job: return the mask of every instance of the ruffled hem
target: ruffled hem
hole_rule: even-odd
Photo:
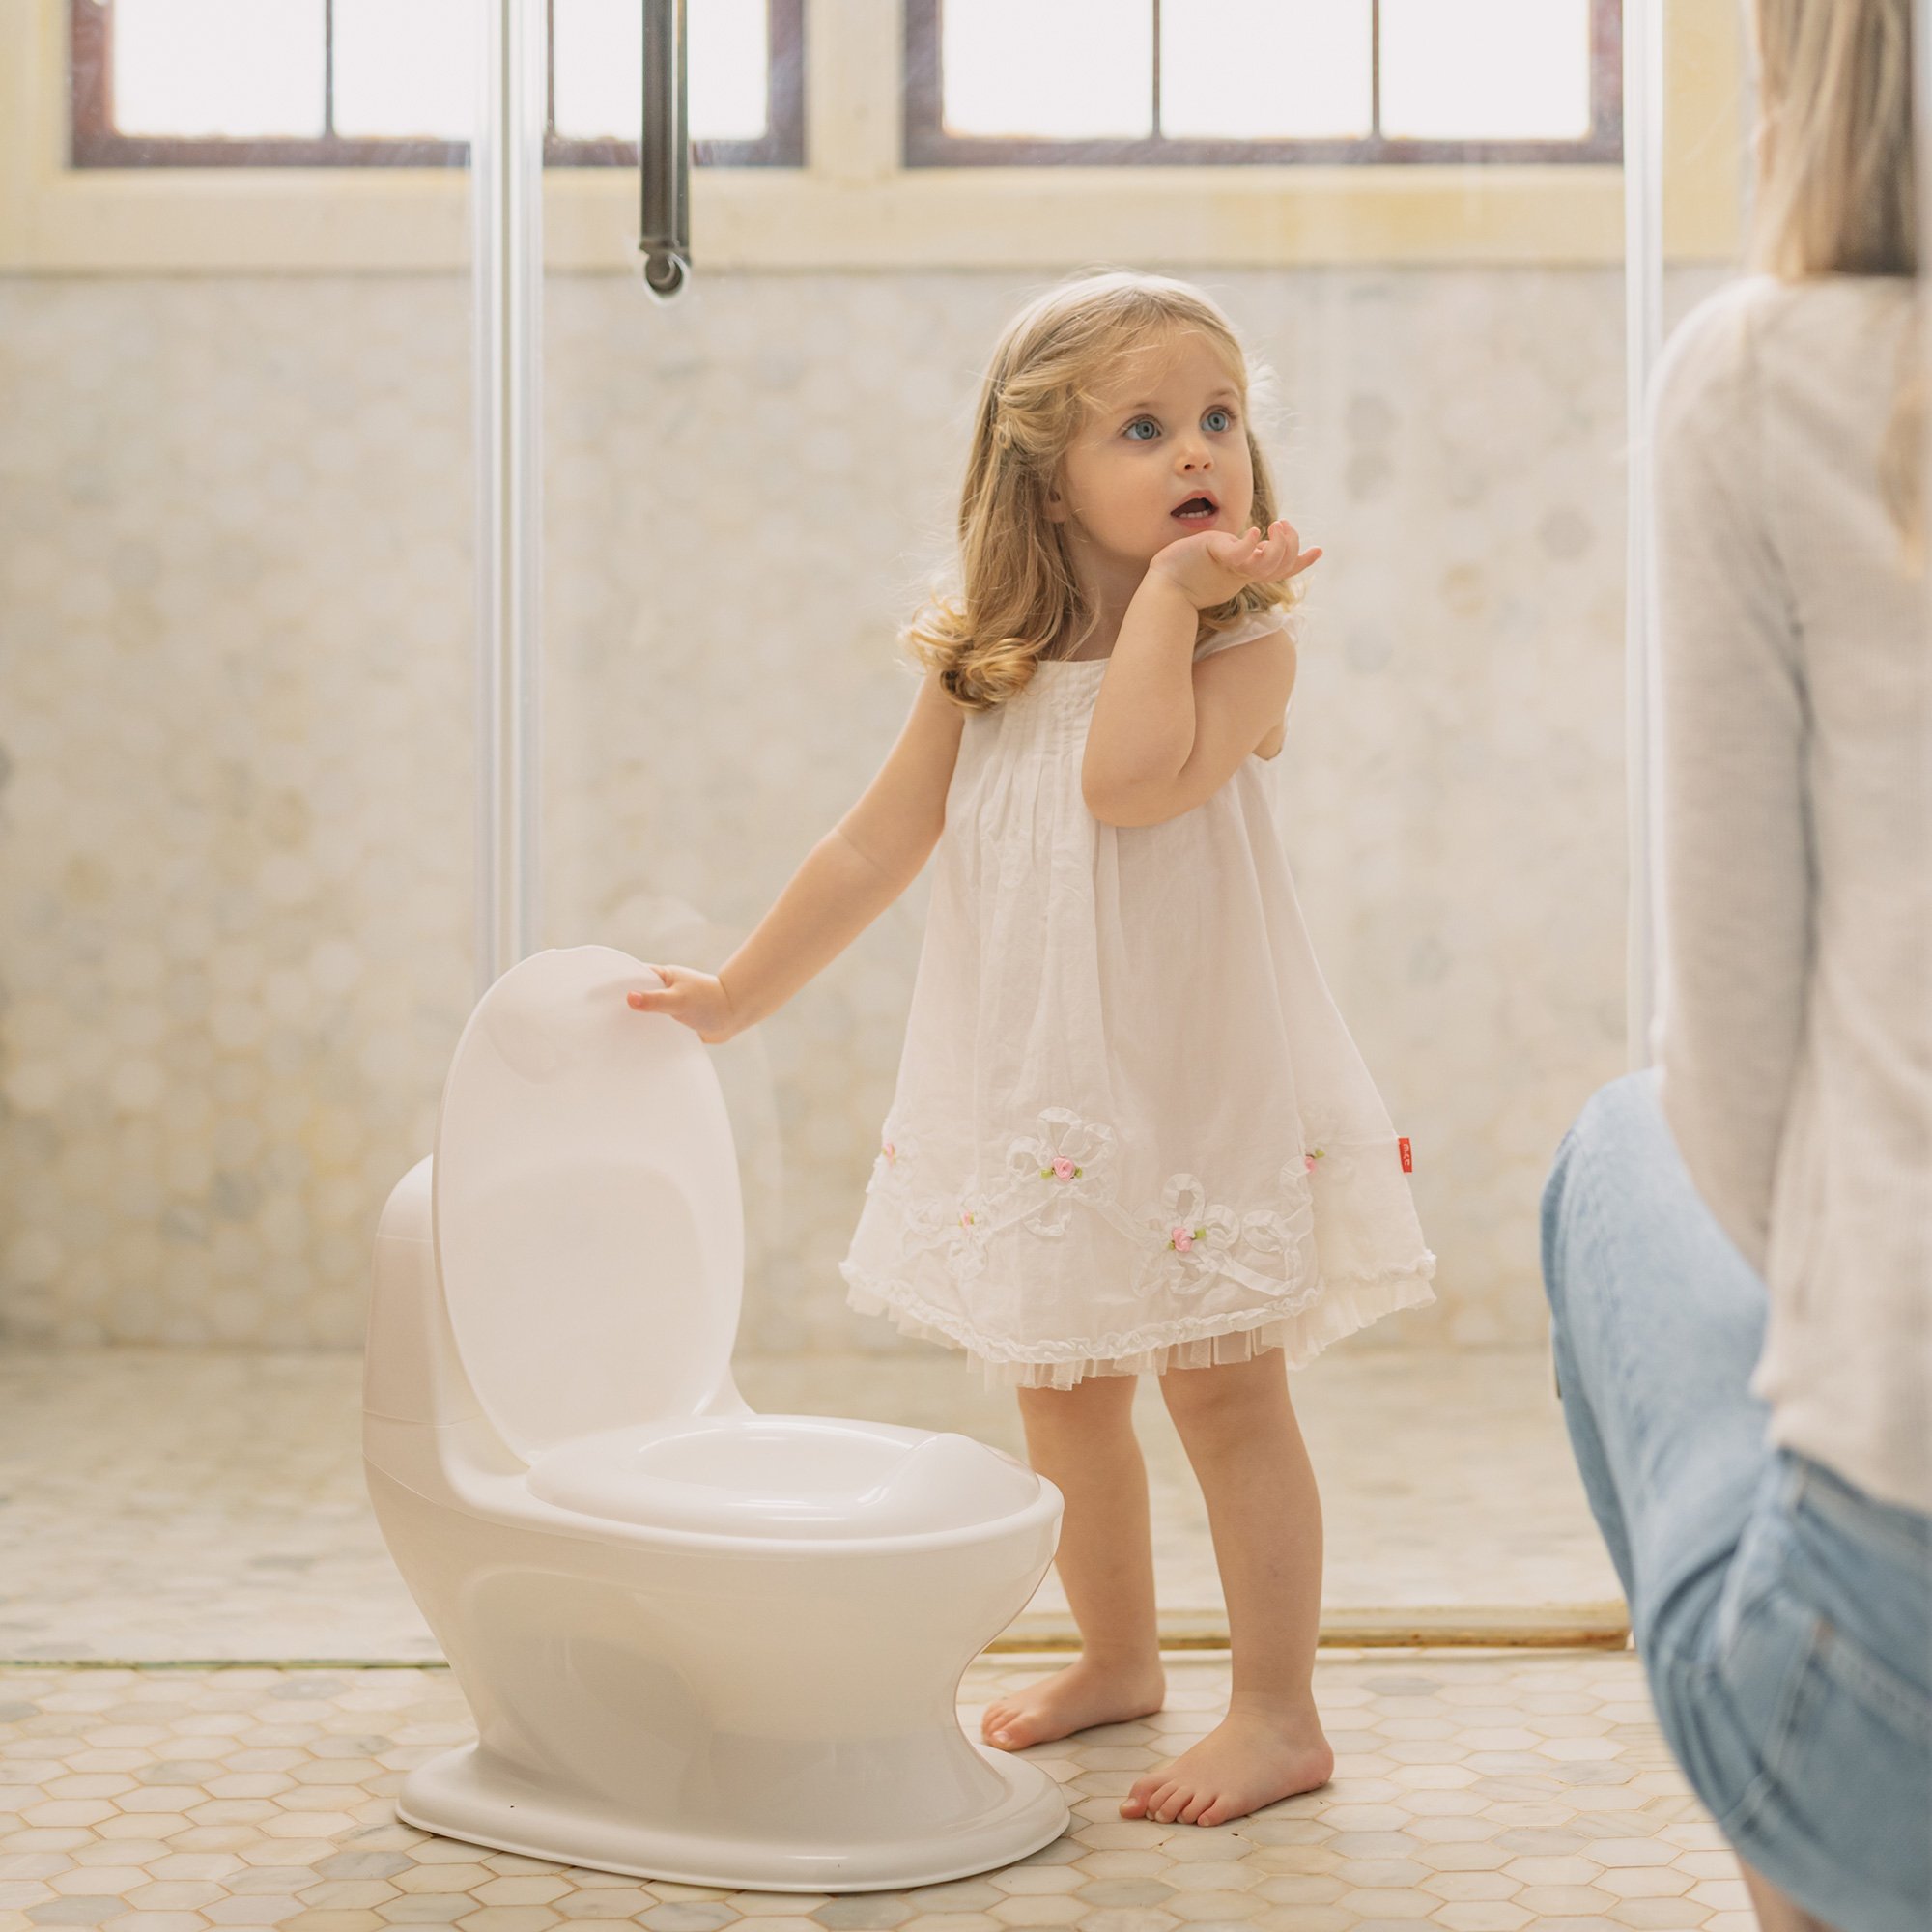
[[[1399,1310],[1434,1303],[1435,1255],[1426,1250],[1412,1266],[1375,1277],[1345,1281],[1328,1280],[1310,1303],[1287,1315],[1267,1307],[1165,1323],[1123,1335],[1038,1345],[1032,1353],[975,1334],[897,1285],[862,1275],[848,1263],[839,1264],[847,1282],[847,1303],[860,1313],[883,1315],[909,1336],[963,1350],[982,1369],[985,1387],[1069,1388],[1088,1377],[1164,1373],[1248,1360],[1272,1349],[1284,1350],[1290,1370],[1302,1367],[1332,1344]]]

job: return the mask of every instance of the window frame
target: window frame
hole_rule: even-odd
[[[1221,141],[1156,135],[1120,139],[1055,139],[951,134],[944,128],[941,13],[946,0],[905,0],[903,164],[908,170],[957,167],[1355,165],[1620,164],[1622,159],[1622,0],[1590,0],[1591,131],[1583,140],[1457,141],[1394,139],[1376,131],[1364,137]],[[1379,0],[1371,0],[1373,114],[1379,122]],[[1155,117],[1159,110],[1158,46],[1160,0],[1152,0],[1155,66]]]
[[[111,53],[114,0],[69,0],[70,166],[79,169],[202,168],[465,168],[469,143],[420,137],[269,136],[214,137],[132,135],[121,132],[111,125]],[[805,164],[804,0],[768,0],[768,128],[757,140],[694,140],[693,165],[739,168],[802,168]],[[545,167],[636,168],[639,153],[636,141],[570,139],[554,132],[554,61],[547,77]],[[332,0],[325,0],[325,118],[332,112]],[[546,0],[546,46],[554,31],[554,0]]]
[[[942,270],[1045,276],[1097,261],[1147,261],[1196,273],[1349,266],[1607,267],[1623,263],[1624,185],[1617,166],[1372,167],[906,168],[902,163],[903,0],[806,0],[805,166],[694,169],[691,196],[704,271],[763,274]],[[0,0],[0,275],[468,274],[473,267],[469,171],[442,167],[75,168],[70,163],[70,0]],[[1670,262],[1734,264],[1745,219],[1747,59],[1737,0],[1673,0],[1664,24],[1666,243]],[[546,172],[545,260],[555,272],[636,276],[636,174],[613,167],[559,167]]]

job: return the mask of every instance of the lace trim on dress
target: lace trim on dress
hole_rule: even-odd
[[[963,1350],[982,1369],[985,1386],[1069,1388],[1088,1377],[1169,1372],[1245,1360],[1274,1348],[1284,1350],[1289,1368],[1299,1368],[1331,1344],[1398,1310],[1433,1302],[1434,1255],[1425,1254],[1415,1267],[1358,1282],[1328,1280],[1320,1296],[1300,1312],[1284,1317],[1278,1309],[1253,1310],[1200,1321],[1160,1324],[1125,1337],[1059,1344],[1067,1353],[1024,1355],[982,1338],[902,1288],[841,1264],[848,1282],[847,1301],[857,1312],[887,1316],[905,1335]],[[1175,1333],[1194,1327],[1205,1333]]]
[[[1315,1259],[1313,1176],[1328,1185],[1349,1176],[1367,1150],[1397,1159],[1393,1135],[1350,1138],[1323,1128],[1278,1170],[1277,1188],[1287,1208],[1240,1211],[1213,1200],[1195,1175],[1178,1171],[1164,1184],[1159,1208],[1136,1215],[1122,1206],[1112,1185],[1117,1138],[1107,1125],[1056,1106],[1039,1111],[1034,1132],[1013,1135],[1007,1150],[1005,1182],[993,1190],[920,1195],[907,1179],[918,1164],[920,1135],[889,1120],[867,1189],[893,1197],[899,1212],[895,1265],[934,1250],[954,1279],[966,1283],[984,1270],[993,1236],[1016,1228],[1049,1241],[1064,1236],[1077,1210],[1099,1214],[1139,1252],[1136,1292],[1190,1297],[1221,1275],[1267,1298],[1264,1307],[1173,1319],[1122,1333],[1030,1344],[1025,1352],[980,1335],[897,1280],[842,1264],[850,1303],[862,1312],[887,1314],[903,1332],[965,1349],[986,1368],[988,1383],[1067,1387],[1089,1375],[1151,1373],[1245,1358],[1267,1348],[1284,1348],[1296,1366],[1332,1342],[1395,1309],[1431,1301],[1435,1257],[1423,1248],[1408,1266],[1352,1280],[1321,1275]]]

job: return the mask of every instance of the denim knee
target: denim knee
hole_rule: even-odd
[[[1563,1274],[1561,1257],[1566,1209],[1572,1193],[1585,1176],[1594,1175],[1656,1128],[1655,1069],[1645,1068],[1617,1077],[1591,1094],[1558,1146],[1541,1196],[1540,1210],[1543,1283],[1553,1320],[1561,1321]]]
[[[1614,1151],[1653,1132],[1660,1117],[1656,1095],[1658,1072],[1651,1066],[1625,1073],[1604,1084],[1588,1097],[1570,1131],[1593,1151]]]
[[[1558,1239],[1569,1170],[1577,1143],[1577,1127],[1573,1124],[1559,1143],[1542,1191],[1540,1205],[1541,1257],[1541,1279],[1553,1321],[1560,1319]]]

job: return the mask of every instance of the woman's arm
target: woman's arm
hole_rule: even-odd
[[[1764,1272],[1774,1177],[1801,1044],[1811,937],[1812,893],[1804,755],[1807,718],[1795,618],[1780,559],[1761,508],[1765,489],[1749,359],[1750,310],[1731,293],[1687,322],[1661,367],[1652,416],[1658,588],[1663,914],[1662,1007],[1657,1037],[1663,1111],[1694,1184],[1747,1260]]]
[[[892,752],[860,799],[812,848],[765,916],[715,976],[683,967],[657,967],[668,986],[634,992],[630,1004],[640,1010],[668,1012],[693,1026],[709,1043],[723,1040],[766,1017],[849,945],[918,875],[943,830],[945,803],[963,729],[963,714],[939,688],[937,671],[928,671]]]

